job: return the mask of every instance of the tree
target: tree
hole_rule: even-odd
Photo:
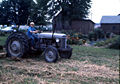
[[[30,21],[34,21],[36,24],[41,25],[46,25],[48,23],[47,14],[48,8],[47,3],[48,5],[49,0],[37,0],[37,4],[33,3],[31,6],[30,20]]]
[[[62,17],[63,22],[62,20],[63,23],[65,19],[66,20],[71,21],[73,19],[81,19],[86,18],[89,13],[89,9],[91,6],[91,0],[37,0],[37,2],[36,6],[32,7],[34,8],[34,15],[33,13],[32,17],[37,17],[35,18],[34,19],[35,22],[39,22],[39,24],[45,23],[50,20],[53,19],[54,16],[60,11],[62,11],[62,16],[66,16],[64,17]]]
[[[91,6],[91,0],[36,0],[37,2],[37,4],[34,3],[33,0],[6,0],[2,2],[0,9],[1,12],[0,13],[1,17],[0,15],[0,20],[3,20],[3,18],[5,22],[8,22],[12,24],[12,23],[19,24],[25,24],[31,21],[33,21],[38,24],[41,25],[46,25],[46,23],[48,23],[58,12],[62,11],[62,17],[63,15],[62,19],[63,21],[66,20],[71,21],[73,19],[81,19],[86,18],[89,13],[89,9]],[[4,6],[4,10],[3,8]]]
[[[56,14],[61,11],[62,17],[61,16],[62,27],[64,30],[64,22],[66,22],[67,21],[70,25],[71,23],[71,21],[75,19],[83,19],[87,17],[89,13],[89,10],[91,6],[91,0],[49,0],[49,3],[46,5],[50,8],[48,8],[48,13],[49,19],[53,19]]]
[[[0,24],[8,24],[8,14],[9,14],[8,10],[9,4],[8,6],[8,1],[3,1],[0,5]]]
[[[9,22],[9,24],[18,24],[18,25],[22,24],[22,25],[27,23],[28,15],[29,17],[31,4],[33,1],[31,0],[4,0],[6,1],[2,1],[1,5],[2,6],[0,7],[5,9],[1,9],[1,12],[3,16],[7,16],[6,17],[0,18],[1,19],[6,19],[4,21],[6,22],[4,23]]]
[[[86,18],[89,13],[89,10],[91,6],[91,0],[50,0],[49,5],[52,9],[49,10],[49,15],[53,16],[53,15],[57,14],[55,13],[61,10],[62,10],[63,16],[69,16],[65,18],[74,19],[81,19]]]
[[[29,18],[31,4],[32,3],[34,2],[31,0],[8,0],[10,3],[11,8],[13,8],[13,11],[15,19],[15,23],[18,24],[26,24],[27,22],[28,16]]]

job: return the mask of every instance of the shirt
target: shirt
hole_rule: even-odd
[[[31,38],[32,37],[32,33],[29,31],[35,31],[37,30],[33,27],[29,27],[28,30],[27,34],[29,38],[30,37]]]

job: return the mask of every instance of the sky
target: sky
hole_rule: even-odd
[[[104,16],[111,16],[120,14],[120,0],[92,0],[92,8],[90,10],[89,18],[93,20],[95,23],[100,23],[100,21],[103,15]]]
[[[100,23],[100,21],[103,15],[104,16],[108,16],[106,15],[111,16],[120,14],[120,0],[92,0],[92,6],[91,4],[92,8],[90,10],[89,19],[93,20],[93,22],[98,23]],[[1,1],[3,0],[0,0]]]

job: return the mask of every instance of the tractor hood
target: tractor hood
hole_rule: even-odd
[[[66,36],[66,34],[58,33],[53,33],[55,34],[51,33],[39,33],[38,36],[40,38],[52,38],[52,34],[54,38],[65,38]]]

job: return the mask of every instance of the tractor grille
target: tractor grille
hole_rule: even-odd
[[[67,46],[67,39],[65,38],[61,38],[61,48],[66,48]]]

